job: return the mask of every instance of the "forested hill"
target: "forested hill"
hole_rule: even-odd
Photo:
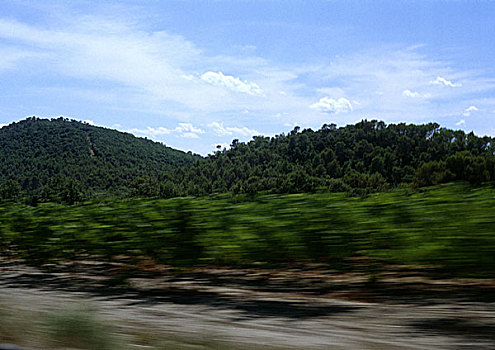
[[[17,192],[20,186],[22,193],[50,198],[62,191],[69,191],[83,192],[89,196],[99,193],[123,195],[129,191],[130,183],[140,176],[156,177],[164,171],[190,163],[197,157],[146,139],[136,137],[130,134],[95,126],[65,118],[51,119],[40,119],[34,117],[0,128],[0,186],[4,192]]]
[[[161,181],[168,190],[165,195],[198,195],[229,192],[238,193],[256,193],[264,190],[273,193],[287,193],[308,192],[316,190],[337,191],[349,191],[358,194],[378,191],[408,183],[418,187],[459,180],[476,184],[495,180],[495,139],[488,137],[478,137],[473,134],[441,128],[436,122],[425,125],[387,124],[381,121],[363,121],[356,124],[338,128],[334,124],[324,125],[318,132],[310,129],[301,130],[297,127],[287,135],[282,134],[274,137],[255,137],[248,143],[233,141],[229,150],[220,150],[202,162],[197,162],[193,166],[172,170]]]
[[[169,197],[218,193],[294,193],[315,191],[346,192],[362,194],[390,189],[404,183],[419,187],[460,180],[476,185],[489,181],[495,181],[495,139],[442,128],[436,123],[422,125],[388,124],[373,120],[337,128],[335,124],[324,125],[317,131],[295,127],[290,133],[269,137],[257,136],[245,144],[233,139],[230,150],[220,150],[205,158],[182,152],[152,141],[121,132],[62,118],[47,120],[33,117],[0,129],[0,200],[22,198],[34,201],[59,201],[71,203],[96,196],[130,196]]]

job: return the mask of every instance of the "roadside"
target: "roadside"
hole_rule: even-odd
[[[110,264],[84,260],[43,271],[23,265],[20,261],[2,258],[0,262],[0,323],[0,343],[16,344],[26,349],[65,348],[166,349],[423,349],[495,349],[495,284],[493,280],[447,279],[425,269],[403,269],[382,274],[376,283],[370,284],[365,274],[338,273],[315,266],[285,270],[231,269],[209,268],[175,271],[163,266],[143,264],[130,272],[124,262]],[[71,322],[83,333],[79,344],[70,344],[80,335],[64,328]],[[101,343],[85,343],[85,339],[100,339]],[[74,334],[71,339],[64,339],[64,334]],[[87,321],[82,328],[80,320]]]

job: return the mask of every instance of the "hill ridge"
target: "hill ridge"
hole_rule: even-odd
[[[32,117],[9,125],[0,129],[0,183],[11,181],[17,182],[25,193],[38,194],[47,186],[56,186],[52,182],[60,176],[76,181],[91,194],[102,192],[118,195],[130,192],[130,183],[139,176],[156,176],[166,171],[192,162],[199,157],[172,148],[160,143],[137,137],[131,134],[62,117],[49,119]]]
[[[154,141],[111,129],[92,125],[67,118],[41,119],[32,117],[0,129],[0,199],[12,197],[12,192],[45,200],[61,200],[60,196],[79,199],[74,193],[85,192],[87,198],[98,196],[133,196],[154,197],[199,196],[220,193],[246,194],[267,193],[295,193],[321,191],[344,192],[361,195],[386,190],[403,185],[418,187],[434,185],[451,181],[466,181],[474,185],[495,180],[495,139],[440,127],[437,123],[419,124],[387,124],[382,121],[368,120],[338,128],[335,124],[325,124],[318,130],[294,128],[291,132],[270,137],[256,136],[246,143],[233,139],[230,149],[219,150],[205,158],[180,151]]]

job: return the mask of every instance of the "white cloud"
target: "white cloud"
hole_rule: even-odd
[[[437,77],[436,79],[429,82],[429,84],[436,85],[442,85],[452,87],[460,87],[463,85],[460,83],[454,83],[442,77],[438,76]]]
[[[91,125],[95,125],[94,121],[90,120],[83,120],[83,122],[88,124]]]
[[[199,134],[203,134],[206,132],[205,131],[199,128],[195,127],[190,123],[179,123],[179,127],[178,125],[173,131],[180,134],[181,137],[188,138],[192,138],[196,139],[199,138]]]
[[[467,117],[471,116],[471,113],[474,112],[479,111],[479,110],[475,105],[474,107],[473,105],[465,109],[464,114],[463,112],[463,116]]]
[[[404,90],[403,92],[402,90],[402,95],[406,96],[407,97],[421,97],[421,94],[419,92],[408,90]]]
[[[317,90],[324,96],[349,98],[353,109],[348,113],[332,114],[332,121],[340,125],[357,122],[363,118],[373,118],[384,120],[389,123],[406,121],[413,123],[421,123],[430,122],[434,117],[436,121],[448,120],[452,122],[451,116],[461,114],[467,106],[478,103],[472,102],[474,97],[492,95],[495,88],[495,80],[485,72],[455,68],[455,62],[436,60],[422,53],[422,49],[409,50],[392,48],[369,49],[350,55],[334,58],[325,66],[321,66],[312,73],[308,73],[322,87]],[[453,87],[447,86],[439,79],[438,84],[434,81],[436,77],[448,77]],[[413,95],[416,91],[421,95],[415,98],[402,95],[405,90],[409,90]],[[417,103],[417,99],[421,99],[421,103]],[[354,100],[360,101],[359,106]],[[480,112],[478,118],[483,118]]]
[[[146,129],[132,128],[133,129],[124,130],[124,131],[135,134],[139,134],[148,136],[153,137],[155,137],[163,135],[167,135],[171,133],[171,130],[164,127],[152,128],[154,127],[147,127]]]
[[[258,130],[250,129],[247,127],[226,127],[221,123],[217,122],[213,122],[207,125],[210,127],[217,136],[225,136],[229,135],[251,137],[249,136],[258,135],[262,134],[257,131]]]
[[[135,134],[149,136],[147,137],[156,138],[165,135],[176,134],[180,137],[187,138],[198,139],[200,135],[205,133],[205,131],[192,125],[191,123],[179,123],[178,127],[171,129],[164,127],[156,127],[158,128],[148,127],[145,129],[134,128],[123,131]]]
[[[421,97],[421,94],[417,92],[414,92],[410,90],[407,89],[403,91],[402,94],[403,95],[407,97],[415,98],[417,97]]]
[[[0,124],[0,129],[8,125],[9,124]]]
[[[460,121],[455,124],[458,126],[465,125],[466,123],[464,119],[461,119]]]
[[[256,95],[260,96],[263,95],[263,91],[256,83],[252,82],[242,81],[238,78],[229,75],[225,75],[221,72],[217,72],[219,73],[209,71],[201,75],[201,79],[206,82],[212,85],[225,87],[232,91],[244,93],[255,96]]]
[[[427,93],[420,93],[416,91],[412,91],[408,89],[407,89],[402,92],[402,94],[403,96],[411,98],[430,98],[431,96],[431,94]]]
[[[340,98],[336,100],[329,97],[323,97],[317,102],[309,106],[311,107],[309,108],[317,110],[321,112],[332,114],[346,113],[353,110],[352,105],[348,99],[344,98]]]

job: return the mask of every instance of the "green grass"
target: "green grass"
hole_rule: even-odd
[[[221,196],[159,200],[141,199],[89,202],[76,206],[45,204],[33,207],[12,204],[0,206],[0,245],[14,251],[29,262],[39,264],[73,258],[80,254],[97,255],[108,260],[117,255],[139,258],[144,256],[157,262],[179,267],[206,265],[224,265],[228,266],[249,265],[272,267],[296,263],[319,262],[338,269],[351,269],[356,267],[350,258],[363,257],[375,264],[415,264],[440,266],[454,274],[484,276],[495,274],[495,190],[491,187],[471,188],[463,184],[448,184],[427,189],[421,192],[402,190],[376,194],[366,198],[352,198],[337,194],[266,195],[242,200]]]

